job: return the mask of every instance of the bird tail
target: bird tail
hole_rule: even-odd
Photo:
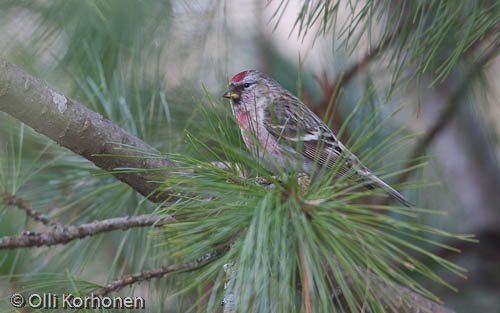
[[[412,205],[403,195],[386,183],[376,176],[372,174],[369,175],[364,177],[370,182],[370,184],[366,186],[370,189],[372,189],[376,186],[382,189],[386,192],[392,197],[400,202],[407,207],[412,207]]]

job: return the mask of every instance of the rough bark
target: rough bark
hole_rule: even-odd
[[[159,155],[158,151],[135,136],[130,134],[98,113],[92,111],[78,102],[67,97],[40,80],[31,76],[17,67],[0,58],[0,110],[12,116],[77,154],[84,157],[102,169],[109,172],[117,168],[132,168],[151,169],[172,168],[176,167],[175,162],[162,158],[146,158],[144,154],[123,149],[122,144],[131,146],[141,151],[145,151]],[[114,176],[154,202],[160,202],[168,198],[167,194],[153,194],[158,184],[150,182],[151,176],[165,175],[169,172],[165,170],[156,172],[118,173],[113,173]],[[124,157],[111,157],[95,156],[99,154],[120,155]]]
[[[64,244],[74,240],[116,230],[125,230],[136,227],[157,226],[161,226],[168,222],[172,222],[173,218],[169,216],[126,216],[101,220],[77,226],[71,225],[55,231],[39,233],[31,232],[25,232],[18,236],[10,237],[0,237],[0,250],[57,245],[58,244]]]

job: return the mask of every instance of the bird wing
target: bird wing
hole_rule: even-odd
[[[297,151],[302,151],[303,156],[315,162],[322,167],[333,168],[338,167],[338,175],[342,176],[346,175],[350,176],[354,174],[367,184],[364,186],[371,189],[378,187],[384,190],[390,195],[408,207],[412,206],[410,203],[403,195],[369,171],[354,154],[351,153],[336,137],[326,124],[321,121],[310,109],[293,95],[287,93],[274,100],[264,113],[264,125],[269,133],[274,136],[277,141],[283,141]]]
[[[281,141],[292,147],[297,151],[301,151],[304,156],[315,162],[322,167],[334,168],[340,160],[338,172],[340,176],[348,173],[352,173],[352,167],[357,161],[356,157],[350,153],[336,137],[332,131],[304,104],[291,94],[285,94],[274,100],[264,113],[264,125],[269,133],[275,137],[277,141]]]

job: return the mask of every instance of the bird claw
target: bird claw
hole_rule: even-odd
[[[305,192],[307,189],[310,183],[310,177],[306,173],[302,173],[300,174],[299,174],[297,179],[302,191]]]

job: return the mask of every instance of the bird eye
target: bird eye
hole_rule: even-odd
[[[244,88],[247,88],[251,85],[248,83],[244,83],[243,87],[244,85]]]

